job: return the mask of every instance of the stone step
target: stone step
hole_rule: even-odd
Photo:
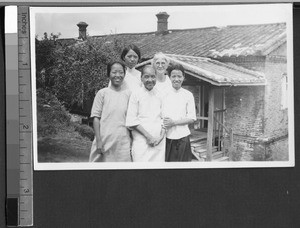
[[[223,157],[223,152],[221,151],[217,151],[219,152],[216,152],[212,154],[213,156],[213,161],[214,159],[218,159],[222,157]]]
[[[229,161],[229,157],[225,156],[223,157],[221,157],[217,159],[212,160],[214,161],[221,162],[225,161]]]
[[[196,147],[202,146],[206,146],[207,145],[207,141],[201,141],[197,142],[191,142],[191,146]]]
[[[229,157],[225,156],[223,156],[223,152],[221,151],[217,151],[219,152],[214,152],[213,155],[212,161],[221,162],[225,161],[229,161]],[[195,159],[191,161],[196,162],[205,162],[206,160],[206,153],[202,154],[197,153],[193,152],[192,152],[198,160]]]
[[[205,138],[198,138],[194,137],[196,138],[191,137],[190,140],[191,143],[196,142],[204,142],[205,141],[206,143],[207,139]]]
[[[223,152],[221,151],[217,151],[219,152],[215,152],[212,154],[212,158],[213,160],[221,158],[223,156]],[[206,159],[207,156],[206,153],[200,156],[205,159]]]
[[[194,148],[194,151],[197,153],[201,153],[199,154],[206,153],[207,149],[206,150],[206,146],[204,147],[198,147]],[[216,147],[212,147],[212,153],[217,152],[217,147],[215,146]]]

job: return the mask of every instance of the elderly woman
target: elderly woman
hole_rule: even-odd
[[[184,72],[184,68],[180,65],[174,65],[168,68],[169,75],[172,85],[172,90],[168,93],[164,99],[163,108],[163,115],[164,117],[163,122],[166,129],[166,161],[191,161],[193,157],[191,150],[190,140],[189,138],[190,132],[188,124],[192,123],[196,120],[195,103],[194,98],[192,93],[185,89],[181,87],[185,77]]]
[[[154,88],[156,83],[155,69],[151,65],[147,65],[143,68],[141,77],[144,86],[137,91],[133,92],[130,98],[128,108],[126,120],[126,126],[132,129],[133,140],[132,145],[132,157],[134,162],[165,162],[165,130],[162,125],[162,101],[158,91]]]
[[[156,83],[155,88],[159,91],[163,98],[170,90],[171,90],[172,86],[171,82],[169,78],[166,73],[166,71],[169,65],[169,61],[168,59],[163,53],[159,52],[160,53],[155,54],[152,61],[152,66],[154,67],[156,74]]]
[[[128,129],[126,128],[125,124],[127,108],[131,92],[126,88],[122,86],[125,75],[125,65],[120,62],[116,61],[107,65],[107,74],[110,80],[110,84],[109,87],[99,90],[94,99],[94,100],[91,112],[91,117],[93,117],[93,124],[95,135],[91,150],[89,162],[131,162],[130,147],[131,142]]]

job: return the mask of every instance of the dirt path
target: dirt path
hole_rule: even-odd
[[[78,132],[61,132],[56,135],[52,137],[46,137],[38,139],[38,161],[41,162],[87,162],[89,157],[90,150],[92,142],[90,140],[79,135]]]

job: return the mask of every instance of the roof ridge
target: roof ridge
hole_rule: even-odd
[[[271,23],[255,24],[249,24],[233,25],[228,25],[223,27],[238,27],[253,26],[257,26],[272,25],[278,25],[283,24],[281,25],[286,25],[286,22],[273,22],[275,23]]]
[[[235,27],[239,27],[256,26],[271,25],[282,24],[282,25],[287,23],[284,22],[280,22],[276,23],[272,23],[256,24],[247,24],[235,25],[217,26],[200,27],[196,28],[178,29],[169,29],[167,34],[169,34],[173,32],[189,31],[198,30],[214,29]],[[114,36],[114,35],[118,36],[127,35],[147,35],[152,34],[154,35],[158,33],[156,31],[152,31],[150,32],[137,32],[119,33],[113,34],[99,35],[89,36],[92,37],[97,38],[109,36]]]

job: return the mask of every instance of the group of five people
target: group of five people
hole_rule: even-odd
[[[135,67],[141,57],[140,50],[134,45],[125,46],[120,58],[125,62],[116,61],[107,65],[107,74],[110,80],[108,87],[102,89],[98,91],[95,97],[91,112],[95,136],[92,146],[90,156],[90,162],[153,162],[176,161],[191,161],[193,157],[189,139],[190,131],[188,125],[196,121],[195,104],[193,94],[181,86],[185,77],[182,65],[175,64],[169,65],[169,59],[162,53],[157,53],[154,57],[151,65],[145,65],[140,73]]]

